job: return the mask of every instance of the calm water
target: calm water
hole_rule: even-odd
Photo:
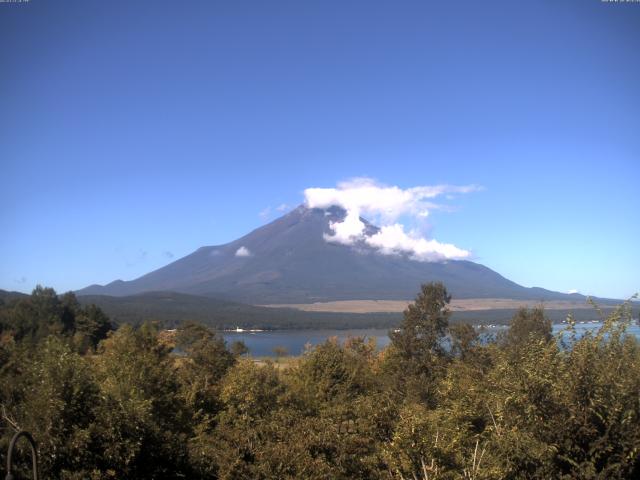
[[[355,329],[351,330],[282,330],[258,332],[223,332],[224,337],[228,344],[238,340],[243,341],[249,349],[252,356],[274,356],[273,349],[277,346],[284,346],[290,355],[299,355],[303,353],[306,345],[317,345],[332,337],[337,337],[342,343],[346,338],[358,336],[369,338],[375,338],[378,347],[385,347],[389,342],[388,329]]]
[[[274,356],[273,349],[278,346],[285,347],[290,355],[299,355],[304,352],[305,345],[317,345],[332,337],[337,337],[341,342],[350,337],[360,336],[368,338],[375,338],[379,349],[389,344],[388,329],[354,329],[352,330],[287,330],[256,332],[223,332],[224,337],[228,344],[238,340],[243,341],[249,349],[252,356]],[[576,324],[576,329],[579,335],[583,332],[600,328],[603,324],[599,323]],[[634,323],[627,331],[640,339],[640,326]],[[566,325],[558,324],[553,327],[554,334],[563,329]],[[499,326],[487,329],[488,332],[497,332],[505,327]]]

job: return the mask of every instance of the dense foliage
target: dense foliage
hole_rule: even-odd
[[[624,334],[632,316],[627,303],[608,316],[601,330],[578,338],[571,322],[562,336],[552,337],[550,322],[541,308],[516,312],[509,330],[492,341],[482,340],[469,325],[449,325],[448,294],[443,284],[425,284],[398,329],[390,332],[391,344],[381,352],[368,340],[354,337],[342,345],[331,339],[295,359],[281,359],[277,363],[251,360],[242,345],[227,346],[216,333],[197,323],[185,323],[175,332],[162,331],[150,322],[140,327],[122,326],[115,331],[99,307],[79,305],[71,293],[60,297],[50,289],[37,288],[30,297],[0,305],[0,401],[7,412],[1,424],[0,451],[3,456],[16,426],[29,430],[38,442],[44,479],[155,479],[172,478],[265,479],[609,479],[640,478],[640,347],[634,336]]]
[[[232,329],[238,327],[246,329],[321,329],[396,328],[403,319],[402,312],[384,313],[378,312],[358,313],[302,311],[291,308],[275,308],[250,305],[213,298],[172,292],[149,292],[135,295],[120,297],[100,295],[82,295],[77,297],[81,305],[96,305],[109,316],[113,323],[122,324],[141,325],[147,321],[160,322],[164,328],[172,329],[181,325],[185,318],[215,329]],[[452,311],[449,319],[450,323],[459,323],[508,325],[518,309],[499,309],[485,310],[462,310]],[[568,313],[572,313],[577,321],[589,321],[599,318],[590,308],[568,309],[553,309],[545,310],[545,315],[554,322],[558,323],[564,321]],[[28,297],[24,294],[0,290],[0,302]],[[599,300],[600,305],[603,310],[610,314],[617,304],[609,300]]]
[[[119,297],[98,295],[82,296],[78,297],[81,303],[97,305],[113,319],[117,322],[140,325],[148,321],[159,321],[167,328],[177,328],[187,318],[215,329],[229,329],[240,327],[247,329],[256,328],[262,329],[339,328],[388,328],[398,324],[402,317],[402,313],[370,313],[310,312],[289,308],[275,308],[250,305],[201,296],[196,296],[173,292],[150,292],[131,296]]]

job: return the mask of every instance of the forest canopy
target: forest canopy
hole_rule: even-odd
[[[185,322],[170,336],[156,324],[115,326],[98,306],[80,305],[73,294],[57,295],[52,289],[37,287],[31,296],[0,304],[0,402],[3,408],[0,426],[0,458],[3,466],[8,445],[17,428],[28,430],[37,441],[43,479],[158,479],[162,478],[275,479],[598,479],[640,478],[640,349],[636,337],[625,333],[632,319],[629,302],[609,313],[599,330],[578,337],[571,318],[562,334],[552,336],[551,322],[542,308],[515,311],[509,330],[488,340],[470,325],[450,323],[449,295],[444,284],[424,284],[396,330],[390,332],[391,345],[380,351],[371,340],[354,337],[341,344],[333,338],[284,363],[253,360],[240,345],[227,345],[218,333],[199,323]],[[29,479],[25,448],[15,471]]]

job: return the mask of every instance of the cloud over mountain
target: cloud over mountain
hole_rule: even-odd
[[[406,229],[405,224],[399,222],[399,218],[420,219],[427,218],[431,210],[444,208],[444,206],[433,202],[438,196],[469,193],[480,190],[479,186],[474,185],[460,186],[448,185],[420,186],[404,189],[394,186],[384,186],[369,178],[358,178],[339,183],[337,188],[309,188],[304,191],[306,207],[326,209],[336,205],[346,210],[346,215],[342,221],[331,222],[330,227],[333,233],[324,235],[327,241],[348,245],[363,242],[385,254],[409,253],[413,259],[424,261],[437,261],[470,257],[470,252],[452,245],[425,238],[415,229]],[[375,233],[367,233],[365,224],[361,221],[360,215],[365,215],[374,220],[381,228]]]
[[[336,235],[332,223],[343,223],[346,211],[342,207],[312,208],[301,206],[269,223],[225,244],[203,246],[188,255],[135,279],[127,281],[117,280],[103,286],[92,285],[80,291],[77,295],[104,295],[125,296],[148,292],[176,292],[255,304],[308,303],[343,300],[409,300],[424,282],[442,281],[455,298],[494,298],[539,300],[546,299],[576,300],[580,298],[541,289],[522,287],[484,266],[467,260],[435,261],[413,261],[412,255],[424,259],[454,258],[463,254],[456,247],[421,237],[411,236],[393,222],[379,227],[362,218],[365,229],[355,247],[324,239],[322,234]],[[384,254],[404,251],[413,253],[400,255]],[[411,219],[398,218],[407,224]]]

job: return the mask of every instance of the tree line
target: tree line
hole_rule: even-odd
[[[4,466],[7,445],[16,427],[30,431],[38,443],[43,478],[58,479],[419,479],[640,479],[640,348],[635,337],[625,333],[631,319],[630,304],[623,304],[606,318],[600,330],[578,337],[571,321],[561,336],[552,336],[550,322],[542,308],[522,309],[514,315],[509,329],[487,342],[471,325],[450,324],[449,295],[441,283],[425,284],[406,312],[399,328],[390,332],[391,345],[380,351],[369,339],[353,337],[342,344],[331,338],[283,367],[269,362],[254,362],[240,345],[227,346],[221,336],[203,325],[185,321],[172,336],[155,324],[115,327],[97,306],[81,306],[72,294],[58,295],[51,289],[37,287],[30,297],[0,305],[0,398],[4,417],[0,422],[0,459]],[[29,478],[25,460],[21,474]]]

